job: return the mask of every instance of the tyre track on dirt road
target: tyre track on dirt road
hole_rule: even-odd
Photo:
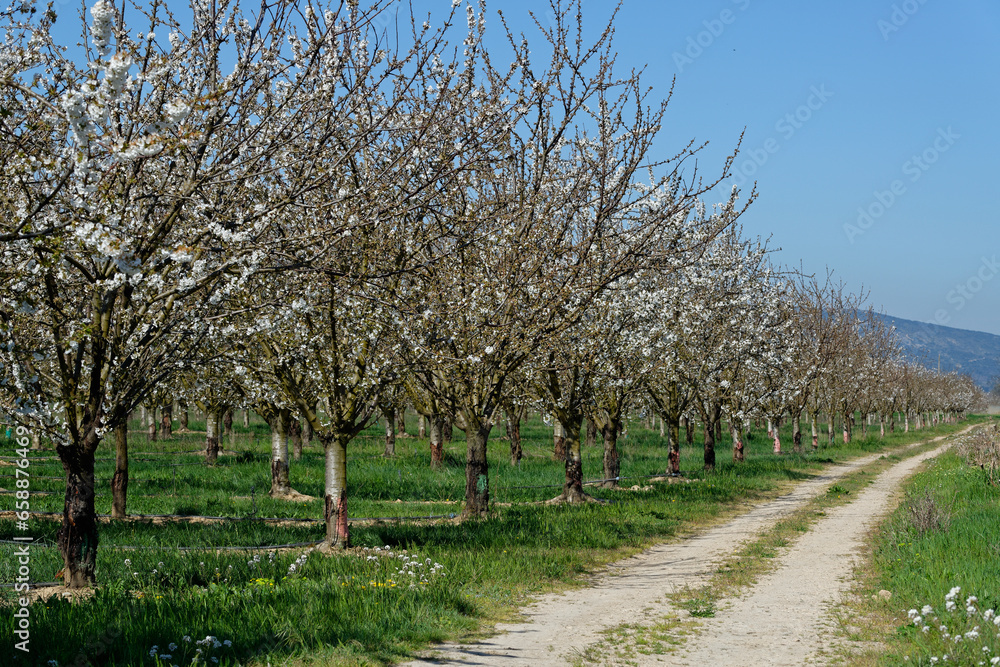
[[[676,542],[658,545],[609,567],[586,588],[541,596],[523,611],[525,622],[497,625],[497,635],[470,645],[448,644],[437,646],[432,656],[406,663],[406,667],[422,667],[445,664],[513,667],[572,664],[592,645],[602,640],[602,631],[625,624],[644,625],[678,611],[668,603],[667,596],[685,588],[704,585],[724,559],[746,542],[822,493],[838,479],[880,458],[879,453],[828,468],[775,500],[761,504],[726,523]],[[706,630],[690,641],[695,645],[669,655],[639,656],[640,664],[719,665],[798,665],[819,648],[819,631],[826,608],[849,583],[844,580],[855,563],[852,554],[860,545],[869,524],[886,511],[899,482],[922,462],[951,446],[946,444],[930,452],[911,457],[887,470],[851,503],[832,510],[778,559],[780,569],[764,578],[703,626]],[[782,586],[782,578],[792,578],[790,585]]]
[[[851,576],[868,531],[893,508],[894,500],[903,480],[915,472],[922,463],[941,454],[950,447],[950,443],[906,459],[883,472],[851,502],[826,511],[827,515],[781,554],[778,568],[755,583],[753,587],[702,624],[697,640],[675,655],[650,657],[641,661],[640,665],[783,665],[824,664],[822,650],[837,642],[830,637],[829,611],[838,604],[851,585]]]

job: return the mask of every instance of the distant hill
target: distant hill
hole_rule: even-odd
[[[942,372],[955,371],[969,375],[979,386],[988,391],[1000,373],[1000,336],[988,333],[972,331],[914,321],[891,316],[883,315],[884,319],[896,328],[908,357],[933,369],[937,369],[939,357]]]

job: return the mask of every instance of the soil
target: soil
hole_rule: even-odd
[[[832,644],[830,613],[851,585],[850,577],[865,536],[875,522],[893,508],[901,481],[924,461],[943,452],[951,444],[945,444],[932,451],[910,457],[886,470],[851,502],[828,511],[811,529],[778,556],[775,570],[717,610],[714,617],[696,619],[701,627],[673,651],[658,655],[630,654],[619,661],[603,640],[607,630],[625,625],[648,626],[669,617],[685,617],[687,613],[672,606],[667,596],[686,588],[704,585],[726,557],[744,543],[828,489],[837,479],[879,458],[878,453],[830,468],[781,496],[723,524],[677,542],[659,545],[614,565],[580,590],[541,596],[523,612],[524,622],[496,626],[497,635],[471,645],[443,644],[429,657],[408,663],[407,667],[448,664],[521,666],[589,664],[670,665],[796,665],[825,663],[822,650]]]

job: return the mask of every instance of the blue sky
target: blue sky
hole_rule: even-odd
[[[760,196],[742,220],[746,234],[770,238],[777,262],[822,275],[828,267],[854,291],[869,290],[871,303],[898,317],[1000,334],[1000,188],[995,187],[1000,141],[997,106],[1000,101],[1000,4],[993,0],[849,0],[825,3],[784,0],[715,0],[695,2],[625,0],[615,23],[619,68],[646,68],[644,81],[664,97],[676,75],[675,92],[654,157],[668,158],[691,139],[710,142],[698,161],[705,175],[715,175],[746,129],[734,179],[748,191],[755,180]],[[488,0],[489,26],[497,47],[503,46],[495,10],[502,9],[512,27],[537,41],[537,32],[527,14],[533,8],[544,21],[549,4],[524,0]],[[585,19],[596,35],[614,8],[609,0],[583,0]],[[451,0],[414,0],[415,12],[444,18]],[[79,29],[65,0],[61,4],[61,29]]]
[[[821,274],[829,267],[854,291],[870,290],[872,304],[895,316],[1000,334],[1000,263],[1000,197],[995,185],[1000,142],[998,103],[1000,99],[1000,4],[992,0],[844,0],[835,3],[747,0],[641,2],[625,0],[615,23],[619,67],[646,67],[646,82],[665,96],[675,75],[678,79],[659,144],[661,156],[671,155],[690,138],[711,141],[699,162],[706,174],[716,173],[746,127],[737,178],[748,188],[756,180],[760,196],[743,219],[746,234],[771,238],[778,262]],[[502,9],[513,25],[533,35],[526,13],[542,3],[507,0],[490,3],[490,10]],[[596,29],[610,14],[613,2],[584,0],[585,19]],[[415,5],[436,15],[451,4],[444,0]]]

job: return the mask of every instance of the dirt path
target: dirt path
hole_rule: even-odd
[[[526,623],[498,625],[496,636],[473,645],[443,645],[433,657],[408,663],[408,667],[446,664],[523,666],[574,664],[592,644],[600,642],[604,630],[626,624],[647,624],[675,612],[665,597],[681,589],[704,584],[720,562],[738,546],[827,489],[835,480],[879,458],[872,455],[830,468],[776,500],[761,505],[727,523],[680,542],[660,545],[612,566],[589,587],[567,593],[544,595],[524,611]],[[725,665],[802,665],[822,646],[821,633],[825,611],[850,584],[846,579],[854,564],[854,555],[872,521],[887,510],[900,481],[926,459],[939,454],[948,444],[904,461],[886,471],[851,503],[832,510],[779,558],[778,570],[762,579],[747,594],[725,606],[714,618],[704,619],[703,630],[687,649],[670,655],[630,657],[630,664]]]

